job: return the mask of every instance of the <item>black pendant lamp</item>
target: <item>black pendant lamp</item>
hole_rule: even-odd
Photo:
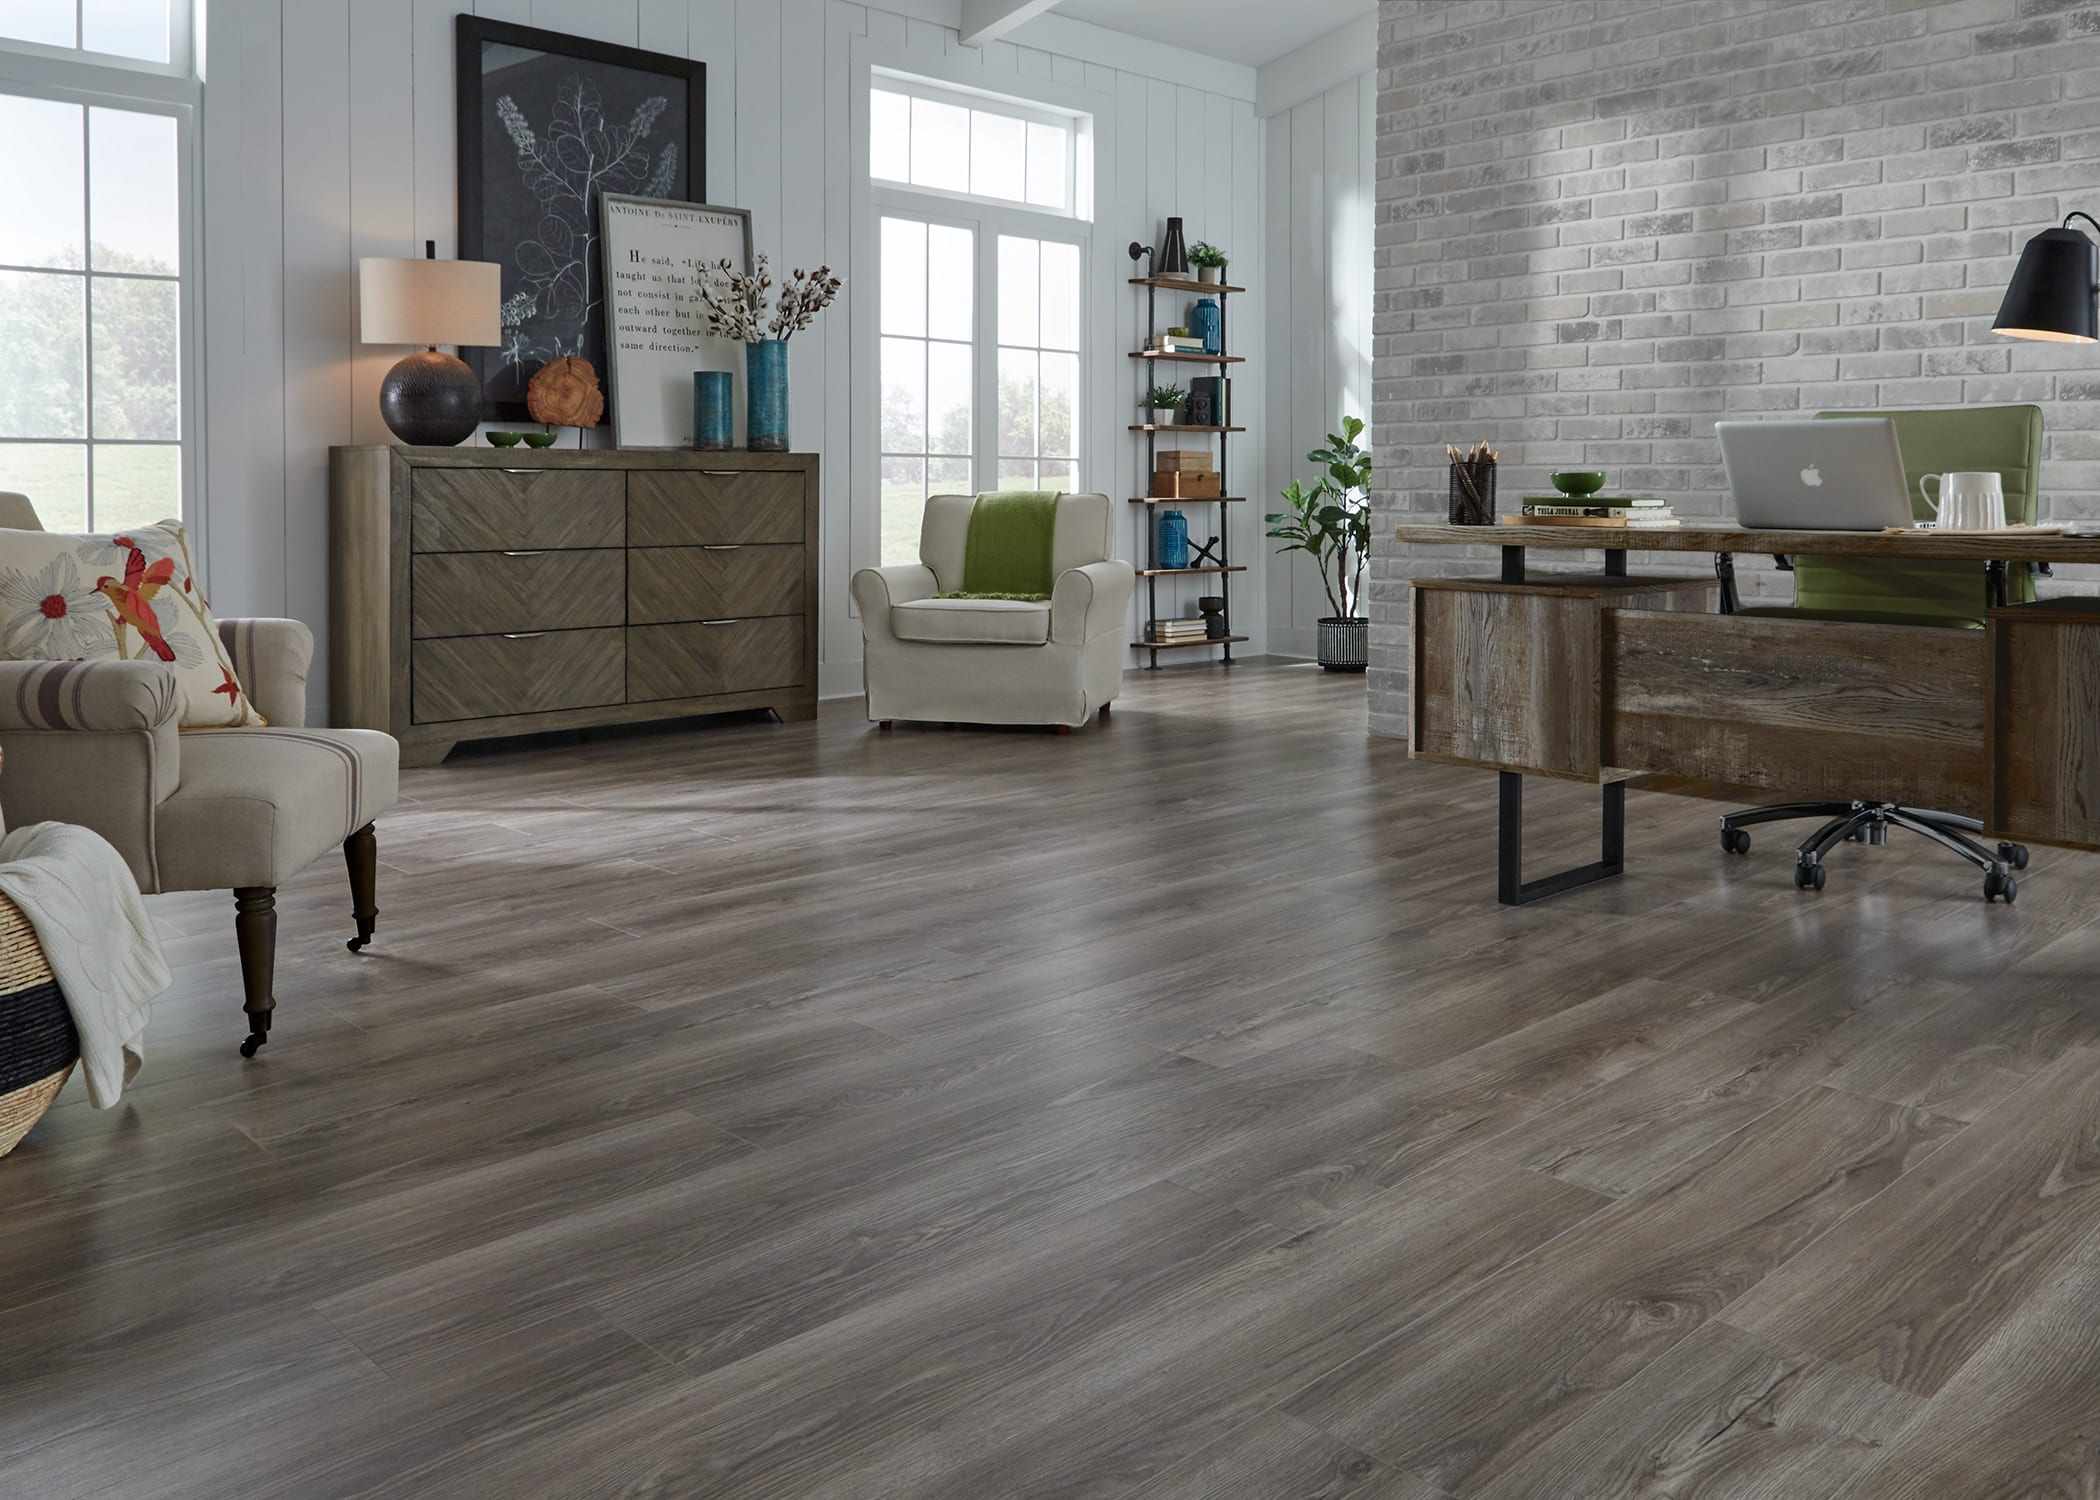
[[[2100,342],[2100,325],[2096,325],[2096,295],[2100,295],[2100,251],[2086,234],[2070,227],[2072,219],[2082,219],[2100,230],[2100,222],[2081,212],[2072,212],[2061,227],[2044,230],[2033,237],[2024,248],[1991,330],[2006,336],[2043,341]]]

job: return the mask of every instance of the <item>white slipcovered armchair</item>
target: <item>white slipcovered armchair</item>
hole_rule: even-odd
[[[887,728],[892,720],[1041,725],[1075,728],[1097,712],[1105,716],[1122,680],[1126,615],[1135,580],[1131,564],[1113,558],[1113,507],[1105,494],[1060,495],[1052,543],[1054,584],[1048,604],[998,599],[940,599],[936,595],[961,590],[973,496],[931,496],[925,507],[918,564],[862,569],[853,578],[853,593],[864,625],[867,716]]]

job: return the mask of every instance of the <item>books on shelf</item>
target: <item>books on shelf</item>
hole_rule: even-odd
[[[1156,619],[1148,622],[1145,633],[1147,639],[1155,641],[1176,641],[1205,638],[1207,631],[1206,622],[1200,617],[1192,618]]]
[[[1682,526],[1681,520],[1670,514],[1648,511],[1624,516],[1596,516],[1535,514],[1528,512],[1521,514],[1506,514],[1499,518],[1504,525],[1550,525],[1584,527],[1603,527],[1627,529],[1667,529]]]
[[[1147,348],[1154,352],[1179,353],[1206,353],[1205,341],[1200,337],[1163,334],[1154,336],[1149,342]]]
[[[1668,503],[1656,496],[1611,496],[1597,495],[1575,499],[1563,495],[1543,496],[1526,495],[1522,499],[1521,516],[1506,518],[1544,524],[1645,527],[1672,527],[1680,524]]]

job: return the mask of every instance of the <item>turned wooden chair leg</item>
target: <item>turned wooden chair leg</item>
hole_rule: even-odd
[[[239,1049],[243,1057],[251,1057],[267,1041],[274,1008],[274,962],[277,920],[274,908],[275,891],[273,887],[249,887],[235,889],[235,929],[244,990],[244,1007],[252,1030]]]
[[[368,824],[349,835],[343,845],[351,888],[356,936],[347,942],[348,951],[357,952],[369,943],[376,926],[376,839],[373,825]]]
[[[1099,709],[1098,716],[1101,721],[1107,721],[1110,716],[1111,704],[1105,703]]]

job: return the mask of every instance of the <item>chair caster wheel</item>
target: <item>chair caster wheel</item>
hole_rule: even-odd
[[[2030,852],[2025,845],[2014,843],[1999,843],[1997,851],[2000,859],[2016,870],[2023,870],[2029,866]]]
[[[1720,844],[1724,853],[1747,854],[1751,846],[1751,838],[1747,831],[1723,826],[1720,833]]]
[[[2007,905],[2012,905],[2016,898],[2018,887],[2016,878],[2010,874],[2001,875],[1996,870],[1986,874],[1984,882],[1984,896],[1987,903],[2002,898]]]
[[[267,1040],[267,1033],[256,1032],[251,1034],[240,1044],[239,1051],[244,1058],[252,1058],[256,1052]]]
[[[353,954],[358,952],[367,945],[369,940],[364,938],[353,938],[346,941],[346,949]]]
[[[1824,867],[1819,864],[1797,863],[1794,873],[1794,882],[1797,888],[1821,891],[1825,885],[1827,873]]]

